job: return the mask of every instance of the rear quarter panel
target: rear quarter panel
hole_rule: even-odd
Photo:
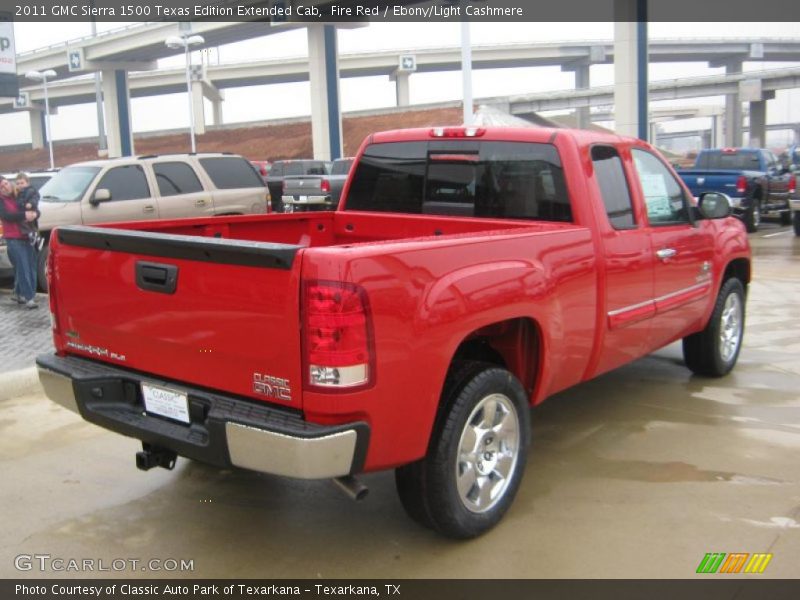
[[[366,288],[373,320],[377,364],[374,387],[360,392],[340,394],[304,393],[304,409],[309,419],[327,423],[365,418],[373,428],[366,470],[385,468],[417,459],[425,453],[447,370],[459,344],[473,332],[490,324],[521,317],[533,320],[542,332],[540,355],[542,376],[530,392],[533,401],[578,382],[588,363],[594,338],[596,287],[595,255],[590,230],[572,225],[541,224],[513,232],[446,236],[433,240],[375,243],[347,247],[310,249],[304,254],[303,279],[346,280]]]

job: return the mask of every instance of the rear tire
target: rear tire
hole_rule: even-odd
[[[736,364],[741,347],[745,322],[745,296],[743,284],[739,279],[731,278],[724,282],[721,288],[710,319],[706,328],[702,331],[683,338],[683,354],[687,367],[699,376],[720,377],[729,373]]]
[[[47,268],[47,260],[49,253],[49,242],[46,240],[38,254],[37,259],[37,290],[44,293],[48,293]]]
[[[473,538],[489,530],[497,524],[511,505],[521,482],[530,442],[529,409],[527,394],[518,379],[506,370],[487,363],[464,361],[453,365],[442,398],[442,411],[437,420],[426,457],[396,470],[396,483],[402,504],[412,519],[449,537],[461,539]]]
[[[760,200],[755,198],[752,205],[745,214],[744,221],[748,233],[754,233],[758,231],[761,221],[761,204]]]

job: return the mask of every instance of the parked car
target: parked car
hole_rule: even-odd
[[[763,215],[776,215],[785,226],[791,222],[791,210],[789,199],[796,186],[795,176],[778,159],[770,150],[751,148],[723,148],[702,150],[697,157],[694,168],[677,171],[695,196],[710,191],[718,191],[728,194],[732,200],[734,213],[743,220],[749,233],[758,230]]]
[[[338,211],[59,228],[50,243],[54,353],[36,359],[46,395],[93,423],[144,442],[136,466],[173,468],[177,454],[210,464],[307,479],[333,478],[355,498],[365,491],[356,474],[393,468],[401,502],[412,519],[445,535],[461,539],[480,535],[500,521],[518,491],[529,452],[531,407],[558,392],[682,339],[686,366],[701,376],[722,377],[734,367],[741,347],[751,263],[748,236],[723,193],[702,193],[696,207],[688,190],[656,150],[641,140],[594,132],[558,129],[453,127],[375,133],[363,143]]]
[[[220,153],[153,155],[91,161],[74,164],[61,170],[41,188],[39,227],[46,241],[39,255],[39,280],[41,289],[46,290],[45,268],[51,231],[60,225],[91,224],[115,221],[134,221],[220,215],[261,214],[268,212],[269,196],[265,184],[250,163],[240,156]]]
[[[329,166],[327,162],[319,160],[309,159],[298,159],[294,160],[282,160],[274,161],[266,179],[266,183],[270,191],[272,202],[272,212],[284,212],[282,200],[283,190],[283,183],[284,177],[288,176],[327,175],[329,171]]]
[[[800,175],[800,145],[794,143],[786,152],[782,158],[784,161],[784,165],[795,177],[795,181]],[[792,222],[794,231],[796,236],[800,236],[800,190],[796,185],[790,199],[790,204],[792,212]]]
[[[285,176],[282,187],[283,191],[281,196],[284,212],[292,212],[308,210],[332,210],[338,205],[343,188],[354,160],[353,158],[341,158],[333,161],[330,174],[320,175]]]

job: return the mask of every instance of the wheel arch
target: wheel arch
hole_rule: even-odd
[[[486,362],[506,369],[519,379],[529,396],[533,397],[535,389],[540,380],[540,375],[542,356],[542,335],[539,323],[529,317],[518,317],[487,324],[467,334],[458,345],[449,363],[450,367],[458,361],[471,360]]]
[[[751,262],[746,258],[737,258],[732,260],[726,265],[720,284],[720,287],[727,280],[731,278],[736,278],[740,280],[745,288],[746,289],[751,280]]]

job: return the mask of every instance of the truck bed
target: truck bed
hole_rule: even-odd
[[[63,353],[87,357],[196,385],[299,408],[301,372],[300,302],[303,253],[332,246],[352,253],[365,246],[417,240],[447,239],[505,231],[560,229],[563,224],[352,212],[348,213],[310,213],[225,217],[133,223],[95,227],[59,227],[52,246],[59,284],[52,299],[58,319],[57,348]],[[281,396],[277,386],[258,386],[258,378],[276,377],[293,382]],[[84,264],[93,264],[92,274],[85,272]]]

